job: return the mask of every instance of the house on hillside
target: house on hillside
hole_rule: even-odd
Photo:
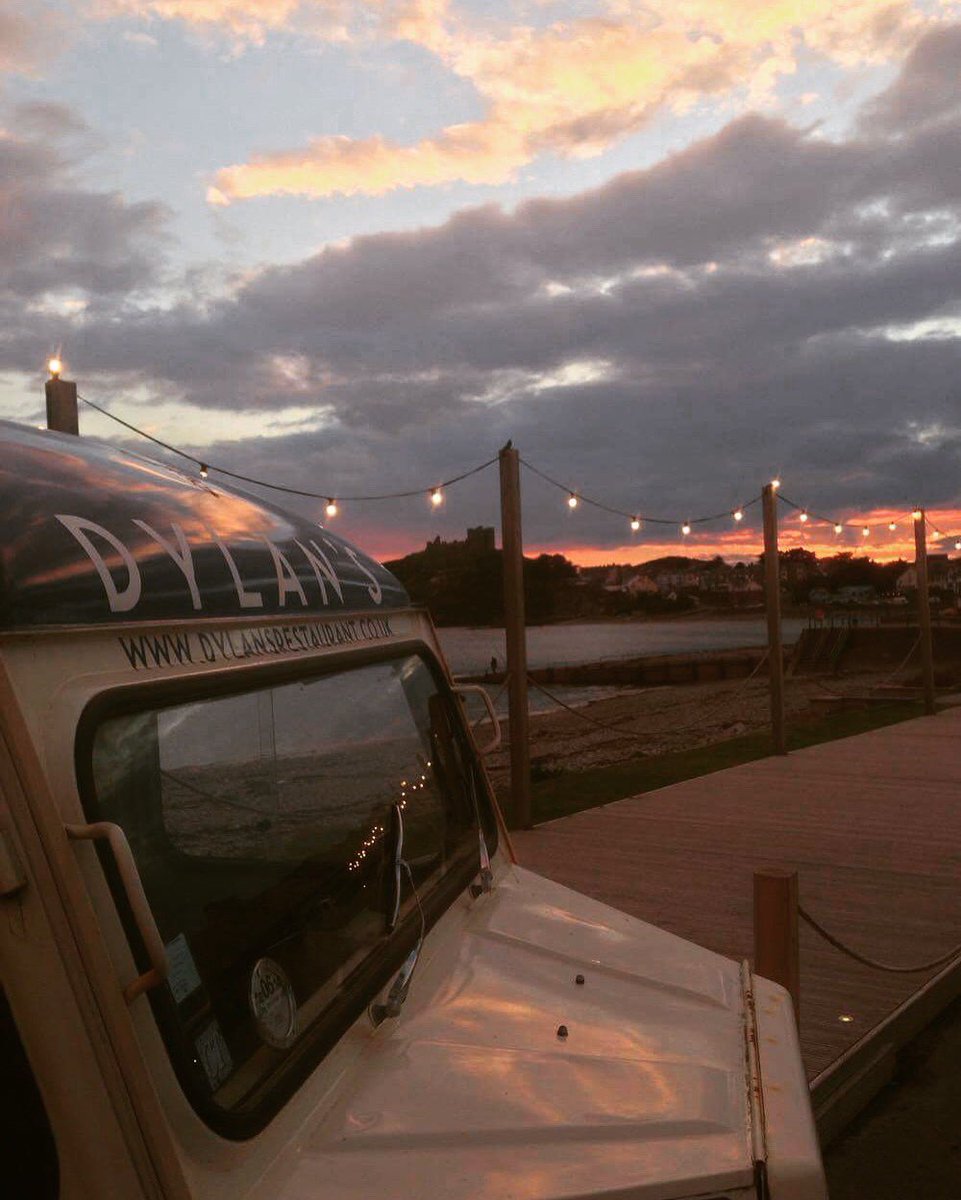
[[[623,585],[623,590],[634,597],[645,595],[659,595],[659,589],[656,582],[643,574],[637,574],[628,579]]]
[[[961,558],[950,559],[946,553],[940,554],[928,554],[927,559],[929,588],[949,590],[957,596],[961,594]],[[917,569],[913,564],[899,575],[895,585],[897,593],[903,594],[917,590]]]

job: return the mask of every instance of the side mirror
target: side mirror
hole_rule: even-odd
[[[466,718],[473,734],[485,720],[489,720],[492,730],[492,737],[488,742],[482,745],[476,743],[478,753],[483,756],[489,754],[501,746],[501,734],[500,723],[492,701],[487,691],[479,685],[471,684],[460,684],[453,687],[454,692],[464,703]],[[467,698],[472,695],[477,695],[481,698],[485,711],[475,720],[470,719]]]

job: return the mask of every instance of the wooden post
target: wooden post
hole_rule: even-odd
[[[796,1019],[799,1023],[800,978],[798,924],[798,877],[796,872],[780,871],[754,872],[753,883],[754,909],[754,971],[758,975],[771,980],[786,988],[792,997]]]
[[[926,714],[931,715],[935,712],[935,699],[931,615],[928,579],[926,537],[926,515],[924,509],[918,509],[914,522],[915,546],[915,566],[916,574],[924,709]]]
[[[64,380],[55,375],[45,382],[47,429],[75,435],[79,435],[77,394],[77,383]]]
[[[532,828],[527,670],[522,534],[519,469],[519,452],[508,443],[499,453],[501,500],[501,524],[509,712],[511,807],[514,825],[526,829]]]
[[[771,723],[774,754],[787,754],[784,707],[784,674],[780,608],[780,574],[777,521],[777,495],[773,483],[768,483],[763,490],[764,558],[764,586],[768,640],[768,659]]]

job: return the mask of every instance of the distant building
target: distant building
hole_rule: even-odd
[[[649,578],[641,574],[637,574],[629,579],[623,586],[623,590],[632,596],[649,595],[657,595],[659,591],[657,584]]]
[[[469,552],[473,554],[485,554],[495,551],[495,528],[481,526],[467,529],[466,546]]]
[[[480,556],[494,551],[496,547],[494,527],[480,527],[468,528],[465,540],[444,541],[438,536],[426,543],[425,552],[431,555],[442,555],[451,551],[458,552],[469,557]]]
[[[928,554],[927,559],[929,587],[952,591],[956,595],[961,594],[961,559],[949,559],[948,554]],[[912,565],[898,576],[895,586],[899,594],[917,590],[917,576],[916,567]]]

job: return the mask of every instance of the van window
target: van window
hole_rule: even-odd
[[[452,699],[424,659],[414,654],[297,681],[173,705],[140,708],[103,719],[90,740],[91,816],[119,823],[126,832],[168,954],[170,979],[150,997],[181,1079],[204,1115],[255,1114],[246,1131],[261,1125],[292,1089],[289,1069],[309,1070],[337,1034],[360,1014],[418,938],[424,913],[441,893],[449,900],[477,872],[482,788]],[[395,871],[396,840],[402,821],[404,871]]]

